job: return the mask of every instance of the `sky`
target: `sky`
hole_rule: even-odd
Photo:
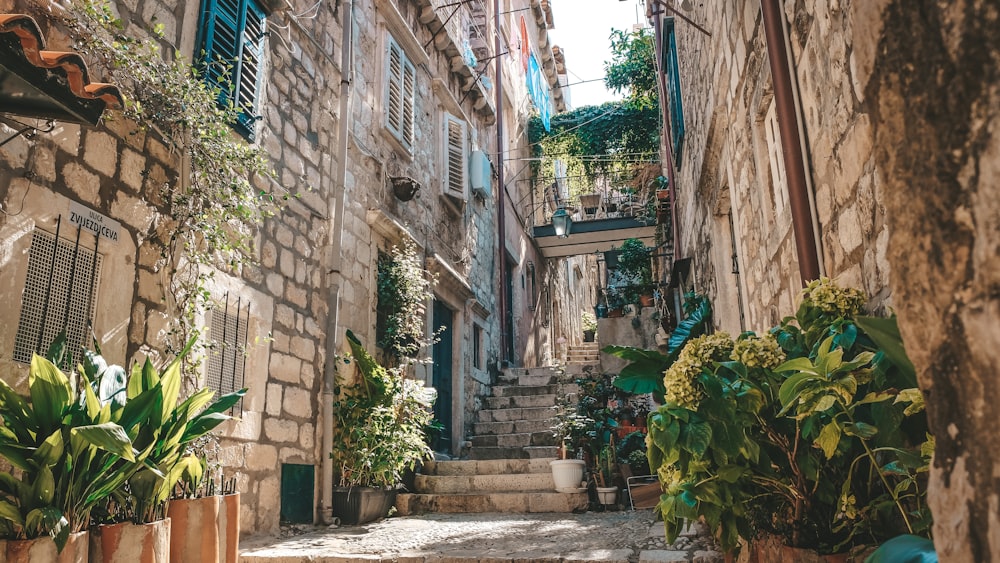
[[[555,28],[548,31],[553,43],[564,49],[571,93],[571,103],[573,108],[604,103],[621,97],[605,89],[602,81],[574,84],[581,81],[604,78],[604,62],[610,59],[610,36],[612,29],[631,30],[635,23],[646,23],[643,0],[551,0]]]

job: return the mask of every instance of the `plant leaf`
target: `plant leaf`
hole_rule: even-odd
[[[815,444],[821,448],[825,455],[826,459],[831,459],[836,451],[840,441],[841,435],[841,429],[839,425],[836,421],[831,421],[823,427],[818,438],[816,439]]]
[[[136,461],[131,441],[123,428],[117,424],[109,422],[101,424],[75,427],[71,429],[71,434],[82,438],[92,445],[132,462]]]
[[[909,387],[917,387],[916,371],[906,352],[898,326],[897,319],[894,315],[888,318],[861,316],[855,317],[854,321],[862,331],[870,337],[881,350],[883,350],[892,363],[897,366],[910,383]]]

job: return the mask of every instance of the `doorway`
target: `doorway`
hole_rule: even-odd
[[[441,301],[435,299],[433,304],[432,325],[433,329],[437,334],[437,340],[433,346],[432,353],[432,386],[437,390],[437,399],[434,405],[434,416],[442,426],[440,434],[434,441],[432,448],[437,452],[451,453],[453,419],[452,415],[453,359],[454,312]]]

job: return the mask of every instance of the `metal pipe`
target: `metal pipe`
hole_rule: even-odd
[[[338,154],[336,159],[336,172],[334,180],[334,193],[331,199],[329,214],[331,226],[328,244],[329,261],[327,304],[328,308],[323,385],[320,408],[322,413],[321,480],[319,510],[319,518],[323,524],[332,524],[333,463],[329,455],[333,448],[332,434],[333,420],[333,392],[336,380],[339,334],[339,318],[340,292],[343,281],[342,264],[342,242],[345,223],[343,218],[346,193],[347,165],[347,152],[350,116],[350,96],[352,92],[353,52],[353,22],[354,0],[344,0],[342,4],[342,49],[338,128]]]
[[[779,0],[761,0],[762,16],[768,58],[771,72],[778,123],[787,180],[787,188],[792,216],[792,224],[801,279],[803,286],[820,276],[816,232],[814,228],[800,134],[788,54]]]
[[[498,230],[499,280],[500,344],[501,350],[499,355],[502,364],[504,358],[513,362],[513,358],[508,358],[507,328],[509,307],[506,281],[507,267],[505,243],[506,232],[505,223],[506,190],[504,183],[505,177],[504,173],[503,116],[502,56],[494,58],[495,68],[496,131],[497,143],[498,203]],[[501,39],[497,28],[500,21],[500,0],[494,0],[494,35],[495,53],[501,53]]]

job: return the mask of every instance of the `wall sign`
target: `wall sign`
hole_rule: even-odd
[[[121,228],[120,223],[100,213],[74,201],[70,201],[69,209],[70,213],[69,222],[80,227],[82,229],[92,233],[96,236],[101,236],[113,242],[117,242],[119,238],[119,233]]]

